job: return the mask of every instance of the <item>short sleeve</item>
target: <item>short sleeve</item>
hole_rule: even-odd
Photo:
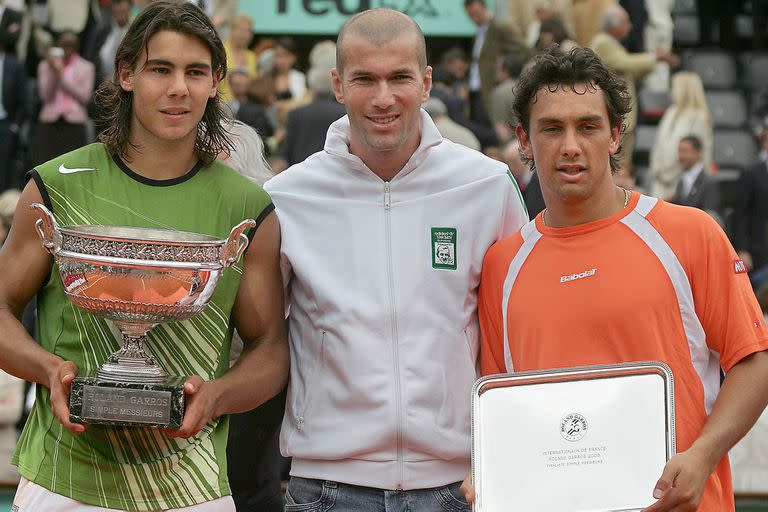
[[[701,228],[695,231],[701,238],[699,245],[700,249],[691,256],[691,266],[689,271],[697,314],[704,328],[709,348],[719,353],[722,368],[727,371],[744,357],[753,353],[768,349],[768,333],[763,314],[758,304],[743,263],[739,258],[722,229],[707,215],[701,212]]]
[[[487,252],[484,259],[478,297],[478,311],[481,334],[480,358],[482,375],[489,375],[507,372],[504,356],[504,331],[502,310],[503,286],[506,270],[510,259],[504,251],[506,244],[501,241],[493,245]]]

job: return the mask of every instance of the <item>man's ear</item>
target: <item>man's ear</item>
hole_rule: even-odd
[[[424,74],[423,81],[424,92],[422,98],[422,103],[429,99],[432,86],[432,66],[426,66]]]
[[[520,123],[514,128],[519,142],[520,148],[523,153],[528,160],[533,160],[533,153],[531,144],[530,139]]]
[[[209,94],[209,98],[213,98],[217,95],[218,86],[222,78],[223,71],[220,67],[216,72],[214,72],[212,76],[213,80],[212,83],[212,88]]]
[[[616,154],[620,147],[621,135],[622,124],[620,123],[612,129],[611,132],[609,148],[609,154],[612,155]]]
[[[122,89],[127,92],[131,92],[133,89],[133,85],[132,80],[134,75],[128,68],[128,67],[123,61],[119,65],[119,70],[118,74],[119,80],[119,84]]]
[[[331,70],[333,91],[336,99],[339,103],[344,104],[344,100],[342,86],[342,78],[336,67]]]

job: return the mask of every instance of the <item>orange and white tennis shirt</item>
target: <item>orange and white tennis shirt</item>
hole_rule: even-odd
[[[626,207],[614,216],[574,227],[550,228],[544,225],[540,215],[514,235],[496,243],[485,255],[479,295],[479,310],[482,335],[481,354],[482,374],[489,374],[586,365],[655,360],[669,364],[674,376],[678,452],[689,448],[700,432],[719,390],[721,366],[726,372],[748,354],[768,349],[768,330],[750,285],[745,269],[722,230],[706,213],[634,193]],[[699,512],[720,512],[734,509],[730,470],[727,457],[720,462],[707,484]]]

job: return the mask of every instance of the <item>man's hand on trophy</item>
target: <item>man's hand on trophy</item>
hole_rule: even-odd
[[[184,389],[186,404],[181,427],[178,429],[166,429],[165,432],[168,437],[173,438],[187,438],[195,435],[212,419],[217,416],[215,408],[218,402],[218,398],[215,381],[205,381],[199,376],[194,375],[188,378],[184,385]]]
[[[662,475],[656,484],[653,495],[659,501],[647,508],[643,512],[695,512],[702,498],[706,482],[712,470],[707,460],[699,456],[695,449],[691,448],[674,456],[667,462]]]
[[[78,373],[78,368],[72,361],[62,361],[52,371],[49,375],[49,379],[48,386],[50,390],[50,398],[52,410],[55,417],[67,430],[76,435],[85,431],[86,425],[70,422],[70,416],[69,403],[71,383]]]

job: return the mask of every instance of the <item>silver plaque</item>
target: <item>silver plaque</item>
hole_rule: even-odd
[[[653,489],[666,463],[675,453],[673,380],[671,370],[661,362],[640,362],[496,375],[478,379],[472,391],[472,473],[477,497],[473,508],[477,512],[609,512],[641,510],[654,502]]]

